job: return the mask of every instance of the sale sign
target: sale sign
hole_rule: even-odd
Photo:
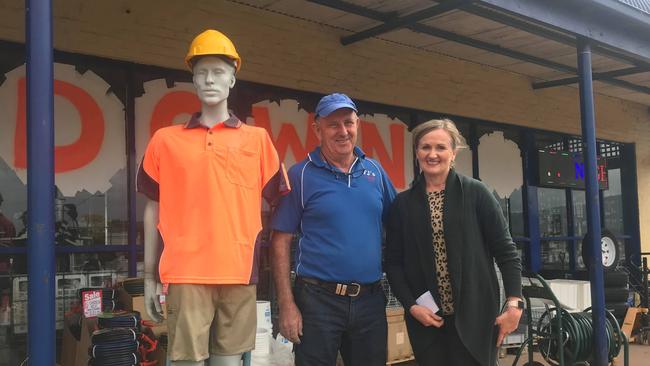
[[[102,311],[102,289],[97,289],[95,290],[88,290],[82,292],[82,299],[83,315],[87,318],[97,317]]]

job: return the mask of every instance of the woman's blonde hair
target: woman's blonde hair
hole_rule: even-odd
[[[466,140],[460,133],[454,122],[449,119],[445,118],[443,119],[435,119],[424,122],[415,127],[412,131],[413,139],[413,148],[415,152],[418,148],[419,142],[423,136],[432,131],[438,129],[443,129],[450,135],[452,148],[454,150],[462,148],[467,148]]]

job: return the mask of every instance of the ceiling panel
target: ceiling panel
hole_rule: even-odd
[[[443,14],[429,20],[419,22],[419,23],[445,30],[450,31],[457,34],[469,36],[486,32],[504,27],[504,25],[490,20],[472,15],[461,11],[456,10],[451,12]]]
[[[420,48],[424,48],[431,45],[442,42],[445,40],[421,33],[417,33],[408,29],[400,29],[381,35],[380,38],[403,44]]]
[[[453,10],[420,23],[456,34],[571,67],[577,68],[576,52],[575,47],[556,42],[500,23],[458,10]],[[401,28],[378,36],[377,38],[485,65],[529,76],[532,81],[547,81],[576,76],[474,47]],[[351,14],[307,1],[293,0],[247,0],[243,2],[259,8],[359,33],[382,23],[366,17]],[[347,2],[379,12],[394,12],[401,17],[436,5],[436,2],[425,0],[346,0]],[[600,82],[595,82],[597,93],[614,96],[650,105],[650,96]],[[602,72],[627,68],[632,66],[626,63],[594,53],[592,57],[593,72]],[[645,86],[650,86],[650,72],[620,77],[623,80]]]
[[[644,72],[646,73],[642,73],[631,75],[619,77],[619,79],[625,80],[631,82],[641,85],[648,86],[650,87],[650,72]]]

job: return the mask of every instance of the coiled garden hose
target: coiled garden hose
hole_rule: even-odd
[[[538,320],[537,328],[542,336],[538,341],[539,349],[544,359],[552,365],[559,365],[560,356],[559,352],[564,352],[564,360],[566,364],[570,365],[591,360],[593,353],[593,333],[591,308],[586,308],[584,312],[570,313],[563,309],[549,308]],[[608,357],[610,363],[619,353],[625,341],[623,335],[616,319],[611,312],[605,310],[606,316],[606,329]],[[561,338],[563,343],[558,346],[557,327],[557,316],[561,318],[563,334]]]

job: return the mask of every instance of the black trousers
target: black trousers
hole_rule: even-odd
[[[409,331],[409,335],[413,349],[415,358],[419,366],[481,366],[481,363],[476,360],[469,352],[460,339],[456,329],[454,315],[444,316],[444,324],[441,328],[427,327],[426,336],[423,337],[422,334],[414,335]],[[417,322],[414,318],[410,320]]]

